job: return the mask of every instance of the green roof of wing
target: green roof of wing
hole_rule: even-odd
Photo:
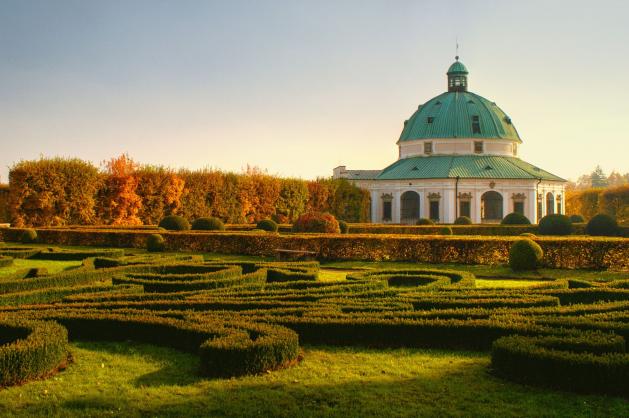
[[[399,160],[386,168],[378,175],[377,180],[423,179],[462,178],[483,178],[506,179],[538,179],[556,181],[565,181],[565,180],[515,157],[497,156],[483,156],[463,155],[457,156],[441,155],[424,157],[412,157]]]
[[[494,103],[476,94],[469,92],[446,92],[421,105],[418,109],[405,124],[399,140],[406,141],[418,139],[451,138],[507,139],[520,143],[521,140],[510,118]],[[472,128],[473,115],[479,117],[480,133],[473,133]]]

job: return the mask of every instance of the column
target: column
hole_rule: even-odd
[[[454,190],[444,190],[443,196],[443,223],[453,223],[455,219],[455,214],[456,198]]]
[[[525,214],[531,222],[531,223],[535,224],[538,222],[537,215],[537,198],[535,189],[528,191],[525,206]]]
[[[379,219],[378,213],[379,201],[378,192],[372,189],[371,194],[371,222],[374,223],[378,223],[378,217]]]
[[[401,192],[396,190],[393,194],[392,209],[392,222],[395,223],[400,223],[401,221]]]
[[[479,191],[475,191],[473,197],[473,222],[476,223],[480,224],[481,222],[481,194]]]
[[[508,214],[512,212],[513,211],[509,208],[512,207],[512,198],[510,194],[511,193],[504,192],[502,193],[501,193],[503,197],[503,218]]]

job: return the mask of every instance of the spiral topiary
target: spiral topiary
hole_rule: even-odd
[[[618,225],[615,219],[608,215],[604,214],[596,214],[587,224],[585,230],[586,234],[594,236],[614,236],[618,235],[619,230]]]
[[[307,232],[330,233],[340,233],[339,223],[334,216],[328,213],[310,212],[300,216],[294,224],[292,228],[293,232]]]
[[[455,225],[472,225],[473,223],[473,222],[470,217],[464,216],[459,216],[454,222]]]
[[[147,237],[146,243],[146,247],[149,252],[159,252],[164,251],[165,247],[165,241],[163,237],[159,234],[152,234]]]
[[[349,233],[349,227],[348,223],[342,220],[338,220],[339,224],[340,232],[341,234],[345,234]]]
[[[538,232],[543,235],[570,235],[573,229],[572,224],[570,220],[566,215],[558,214],[552,214],[543,217],[539,222],[538,228]]]
[[[163,218],[160,222],[158,226],[163,228],[167,230],[177,231],[190,230],[190,223],[186,219],[181,216],[175,215],[170,215]]]
[[[214,217],[202,217],[194,220],[192,224],[192,230],[217,230],[221,231],[226,229],[221,219]]]
[[[36,231],[33,229],[26,229],[21,233],[20,237],[20,241],[25,244],[28,244],[36,242],[38,236]]]
[[[278,224],[272,220],[270,219],[266,219],[258,222],[256,228],[257,229],[269,232],[277,232],[278,230]]]
[[[572,223],[585,223],[585,219],[582,215],[576,214],[570,216],[570,219]]]
[[[420,218],[416,223],[416,225],[435,225],[435,222],[430,219],[426,218]]]
[[[511,269],[515,271],[526,270],[534,270],[540,265],[543,258],[543,250],[537,243],[529,239],[525,238],[514,242],[509,252],[509,265]]]
[[[516,212],[512,212],[507,215],[502,219],[501,224],[506,225],[527,225],[531,224],[530,220],[525,216],[522,214]]]

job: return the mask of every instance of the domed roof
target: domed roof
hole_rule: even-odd
[[[462,62],[458,61],[458,55],[455,62],[448,68],[447,74],[468,74],[468,70]]]
[[[406,141],[420,139],[451,138],[507,139],[518,142],[522,142],[510,118],[494,103],[481,96],[467,91],[468,85],[467,68],[459,61],[457,56],[455,62],[448,68],[448,91],[419,106],[418,110],[405,123],[399,141]]]
[[[510,118],[494,103],[476,94],[464,91],[466,92],[446,92],[421,105],[418,109],[405,124],[399,140],[406,141],[420,139],[445,138],[461,138],[504,139],[522,142]],[[472,127],[477,119],[478,129]]]

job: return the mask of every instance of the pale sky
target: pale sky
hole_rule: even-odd
[[[446,71],[455,56],[455,38],[459,39],[461,61],[468,67],[470,90],[496,102],[512,119],[524,142],[520,149],[521,158],[565,178],[575,179],[600,164],[605,171],[629,171],[629,101],[625,96],[629,83],[629,1],[426,1],[312,0],[236,1],[0,0],[0,182],[7,182],[8,167],[22,159],[37,159],[40,155],[77,157],[97,163],[125,152],[140,162],[193,169],[208,167],[239,171],[248,164],[280,175],[307,178],[331,175],[332,168],[342,164],[351,169],[382,169],[397,159],[397,141],[404,122],[422,103],[446,90]]]

